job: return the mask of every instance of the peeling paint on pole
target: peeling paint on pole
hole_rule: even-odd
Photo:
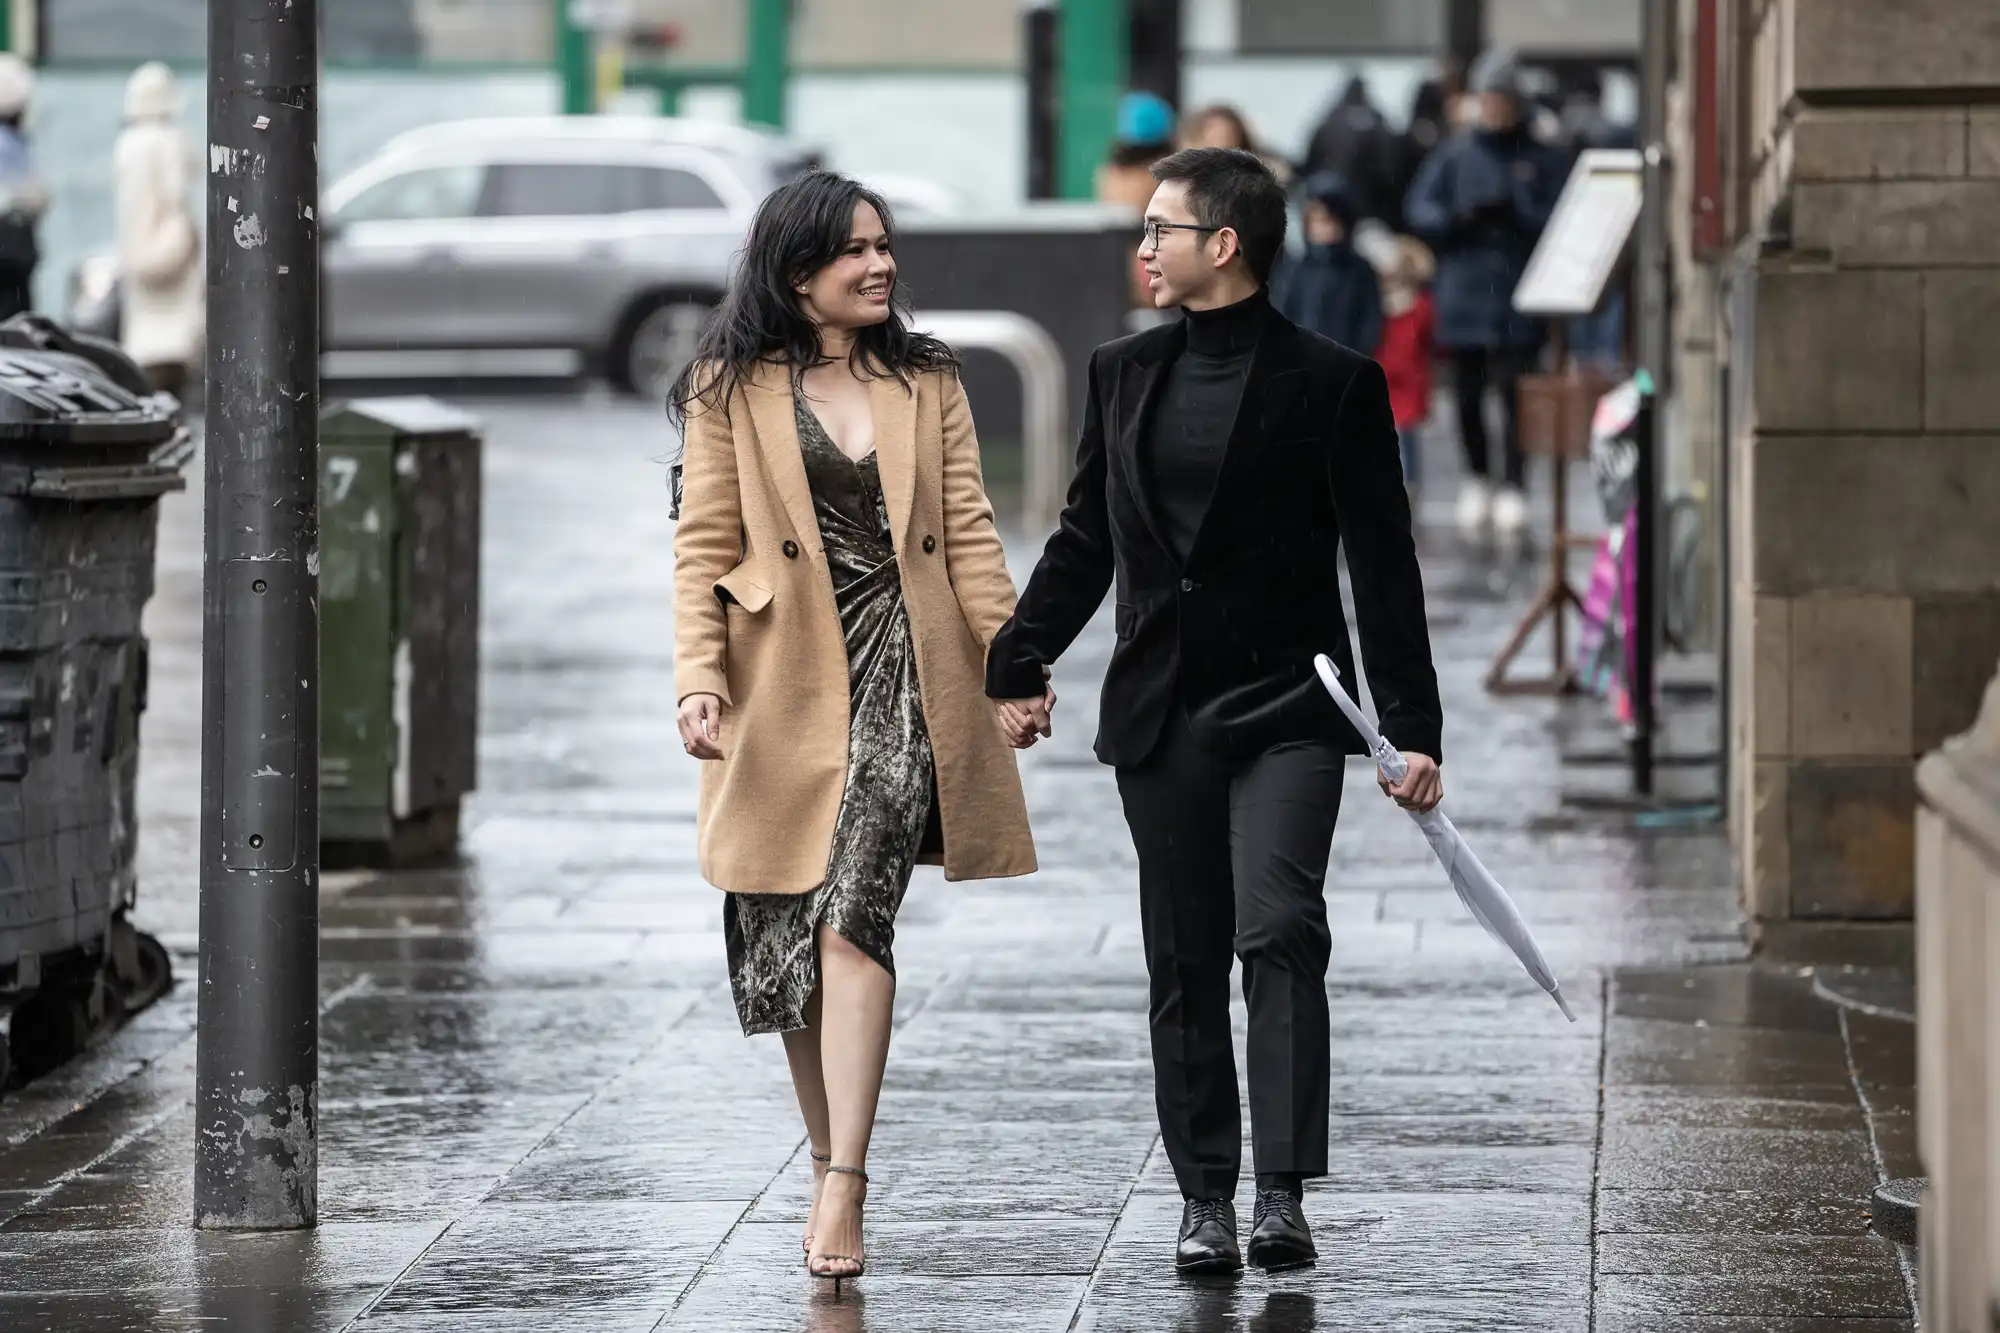
[[[288,1229],[298,1226],[297,1218],[317,1216],[316,1087],[292,1085],[279,1095],[254,1086],[238,1091],[237,1105],[200,1130],[205,1148],[230,1162],[223,1174],[238,1187],[228,1205],[202,1217],[201,1226],[219,1229]]]
[[[317,574],[318,235],[313,212],[299,201],[317,198],[317,15],[314,0],[209,0],[208,235],[234,241],[208,246],[208,319],[201,875],[194,1222],[203,1228],[282,1229],[313,1226],[317,1217],[317,958],[318,752],[316,694],[318,663]]]

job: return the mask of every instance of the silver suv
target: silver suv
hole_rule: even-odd
[[[626,390],[659,395],[689,356],[707,311],[723,289],[752,211],[769,190],[812,164],[809,153],[773,136],[732,126],[640,117],[552,117],[453,122],[407,133],[324,192],[324,342],[329,377],[539,375],[600,371]]]

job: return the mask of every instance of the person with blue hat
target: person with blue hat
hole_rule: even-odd
[[[1098,167],[1094,181],[1094,197],[1100,202],[1131,209],[1135,214],[1144,212],[1157,184],[1149,168],[1173,151],[1177,117],[1172,107],[1158,95],[1140,90],[1126,93],[1117,105],[1116,138],[1105,162]],[[1129,286],[1133,309],[1151,310],[1152,302],[1143,268],[1136,259],[1131,260]]]

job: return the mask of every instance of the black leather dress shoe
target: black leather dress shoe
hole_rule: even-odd
[[[1242,1269],[1242,1257],[1237,1237],[1237,1221],[1233,1202],[1226,1200],[1188,1199],[1185,1203],[1176,1256],[1176,1269],[1183,1274],[1234,1274]]]
[[[1299,1199],[1286,1189],[1260,1189],[1256,1197],[1254,1225],[1248,1248],[1248,1262],[1270,1273],[1312,1265],[1316,1262],[1317,1252]]]

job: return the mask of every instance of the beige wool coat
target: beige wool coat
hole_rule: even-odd
[[[784,366],[766,364],[717,404],[691,409],[685,432],[682,517],[675,538],[675,672],[677,701],[704,692],[723,700],[719,760],[702,764],[697,825],[699,864],[705,880],[729,892],[804,893],[823,883],[845,783],[850,719],[848,659],[796,429],[790,374]],[[1031,874],[1037,865],[1015,757],[996,727],[984,687],[985,650],[1014,609],[1015,593],[981,477],[979,450],[963,389],[954,371],[919,373],[908,386],[888,377],[871,383],[877,459],[915,645],[924,714],[934,754],[945,874],[950,881]]]
[[[115,145],[113,171],[122,308],[122,343],[140,367],[192,366],[200,361],[204,345],[206,277],[202,236],[192,210],[190,191],[198,181],[196,151],[178,121],[182,98],[172,72],[163,64],[149,61],[128,80],[125,110],[127,125]]]

